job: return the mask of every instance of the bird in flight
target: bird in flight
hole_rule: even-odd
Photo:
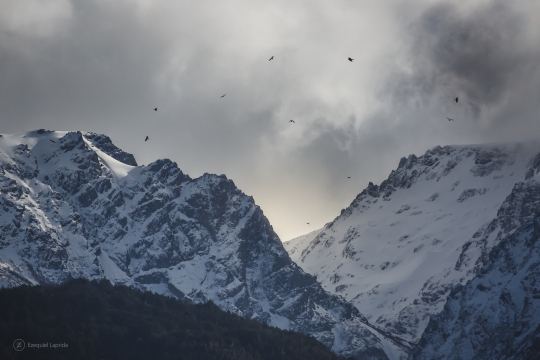
[[[294,123],[296,122],[293,120],[288,121],[291,123],[291,122]]]
[[[352,177],[349,176],[346,178],[350,179]]]
[[[150,137],[146,136],[145,141],[149,140],[149,138]]]
[[[52,140],[51,140],[50,141],[54,143],[56,142]]]
[[[351,57],[348,57],[348,60],[351,62],[353,62],[354,58],[353,60]]]
[[[447,118],[449,121],[453,121],[455,120],[447,117]]]
[[[306,223],[309,225],[310,225],[310,223]]]
[[[220,97],[221,98],[222,98],[226,96],[226,94],[225,94]]]
[[[154,111],[157,111],[157,108],[154,108]]]
[[[456,104],[458,101],[458,97],[456,97],[455,100]]]
[[[274,56],[273,56],[268,60],[270,61],[274,59]]]

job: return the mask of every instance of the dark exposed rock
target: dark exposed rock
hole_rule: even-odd
[[[457,202],[461,202],[460,203],[470,198],[471,197],[478,195],[482,195],[486,193],[489,190],[485,188],[480,188],[482,189],[468,189],[463,191],[460,195],[457,200]]]
[[[112,157],[117,160],[125,164],[133,166],[137,166],[137,162],[132,154],[127,153],[116,147],[108,136],[92,133],[85,133],[85,138],[91,141],[91,143],[99,149]]]

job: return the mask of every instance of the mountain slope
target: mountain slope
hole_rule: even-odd
[[[442,312],[431,319],[412,357],[416,359],[521,359],[537,359],[540,352],[540,240],[540,213],[536,213],[533,219],[524,222],[513,234],[502,239],[498,245],[493,248],[477,276],[465,285],[458,285],[452,291]],[[522,185],[540,195],[540,184],[535,181],[529,181]],[[536,212],[540,209],[537,203]]]
[[[206,174],[196,180],[186,176],[170,159],[159,160],[147,166],[136,166],[135,158],[114,146],[106,136],[89,133],[38,130],[33,132],[0,136],[0,284],[5,287],[27,284],[57,284],[72,278],[101,279],[175,297],[190,302],[212,301],[225,310],[284,329],[290,329],[311,334],[339,354],[386,359],[385,351],[403,355],[403,351],[369,325],[366,319],[356,308],[337,296],[328,294],[316,280],[293,263],[259,207],[224,176]]]
[[[326,290],[341,295],[350,301],[376,325],[413,343],[417,341],[428,323],[430,315],[442,311],[447,296],[453,286],[470,280],[486,258],[491,248],[531,216],[530,208],[538,198],[531,202],[523,200],[532,196],[519,184],[537,173],[540,165],[539,143],[523,144],[456,146],[436,147],[419,157],[413,155],[401,159],[399,165],[380,186],[370,183],[341,214],[310,239],[294,239],[284,244],[292,259],[307,272],[316,275]]]
[[[311,232],[293,239],[283,243],[284,247],[291,257],[291,258],[296,255],[300,255],[300,254],[308,245],[323,229],[318,229]]]

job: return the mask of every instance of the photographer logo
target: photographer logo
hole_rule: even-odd
[[[20,351],[24,350],[25,346],[25,342],[21,339],[16,339],[13,344],[13,347],[16,351]]]

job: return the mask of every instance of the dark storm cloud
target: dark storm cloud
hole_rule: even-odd
[[[466,105],[475,117],[479,116],[483,109],[501,102],[509,93],[521,90],[524,94],[522,85],[540,80],[539,71],[540,46],[527,38],[528,28],[534,20],[523,7],[523,2],[490,1],[469,9],[463,7],[456,3],[440,3],[423,11],[419,18],[410,23],[410,35],[412,40],[409,55],[410,68],[398,74],[388,85],[397,103],[425,104],[434,98],[449,101],[456,97],[460,97],[460,103]]]

